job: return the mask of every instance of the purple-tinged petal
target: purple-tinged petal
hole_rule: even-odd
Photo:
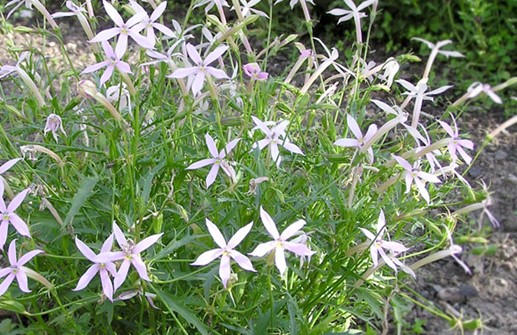
[[[450,136],[453,138],[457,136],[456,135],[455,133],[450,126],[450,125],[445,122],[441,121],[438,120],[438,121],[440,124],[448,134]]]
[[[205,58],[205,63],[204,61],[205,66],[210,64],[220,57],[225,53],[228,48],[228,46],[224,45],[218,47],[213,51]]]
[[[0,285],[0,296],[2,296],[7,290],[11,284],[13,280],[15,277],[15,275],[11,274],[10,275],[6,277],[6,278]]]
[[[269,145],[271,142],[271,140],[269,139],[262,139],[257,142],[257,146],[259,150],[261,150],[265,147]]]
[[[114,290],[113,289],[113,285],[109,277],[108,271],[104,269],[100,269],[100,275],[103,292],[106,297],[111,301],[113,301],[113,294]]]
[[[113,73],[114,67],[111,63],[110,65],[108,65],[105,71],[102,75],[100,80],[100,84],[101,86],[110,79]]]
[[[276,246],[277,242],[275,241],[269,241],[271,242],[262,243],[257,246],[249,255],[257,257],[262,257],[273,250]]]
[[[11,242],[8,249],[8,255],[9,263],[12,265],[16,265],[17,263],[16,243],[16,239],[15,239],[11,241]]]
[[[199,72],[197,72],[192,83],[192,92],[196,95],[201,91],[204,85],[205,77],[205,73],[201,71]]]
[[[134,246],[133,251],[134,254],[138,254],[147,249],[154,244],[160,239],[163,234],[164,233],[162,233],[158,234],[152,235],[144,239],[138,243]]]
[[[16,274],[16,278],[18,282],[18,285],[21,291],[27,293],[31,292],[28,287],[28,279],[26,274],[22,269],[18,269],[18,271]]]
[[[236,178],[236,173],[233,167],[226,161],[222,161],[220,165],[221,169],[222,168],[226,175],[227,175],[231,178],[232,182],[235,182]]]
[[[283,275],[287,269],[287,268],[284,249],[281,247],[277,247],[275,250],[275,264],[279,271],[281,275]]]
[[[107,13],[113,21],[117,26],[120,26],[124,24],[124,22],[122,18],[118,12],[111,4],[106,1],[103,1],[103,4],[105,9]]]
[[[369,127],[365,136],[364,139],[365,142],[369,141],[372,137],[373,138],[376,133],[378,129],[376,125],[375,124],[371,124]]]
[[[240,138],[236,138],[238,139],[235,139],[226,144],[225,148],[220,152],[219,156],[222,158],[226,157],[234,148],[238,143],[240,140]]]
[[[471,161],[472,163],[472,158],[465,152],[461,146],[459,146],[458,145],[457,150],[462,158],[465,162],[466,164],[470,165]]]
[[[8,170],[13,166],[19,161],[23,159],[21,158],[15,158],[17,159],[12,159],[6,162],[0,166],[0,174],[2,174]]]
[[[297,232],[301,230],[301,228],[307,223],[303,220],[298,220],[290,225],[284,230],[280,236],[281,241],[285,241],[291,237]]]
[[[97,63],[89,66],[84,69],[81,73],[81,74],[85,74],[94,72],[104,67],[106,67],[110,65],[110,62],[106,61],[102,61],[104,62]]]
[[[352,132],[357,139],[362,139],[363,137],[362,133],[357,122],[356,121],[350,114],[347,114],[347,123],[348,127]]]
[[[156,23],[152,26],[161,32],[165,35],[169,37],[174,37],[175,35],[173,31],[167,27],[161,24],[157,23]]]
[[[113,233],[114,236],[119,246],[119,247],[123,248],[128,244],[127,240],[122,231],[115,221],[113,221],[112,229]],[[109,251],[111,250],[107,250],[105,251]]]
[[[132,262],[133,265],[139,275],[140,278],[147,281],[150,281],[150,279],[148,275],[146,266],[144,262],[142,260],[140,256],[134,256]]]
[[[370,254],[375,268],[378,264],[378,251],[382,249],[376,247],[375,244],[373,244],[370,248]],[[376,242],[372,242],[374,243]]]
[[[8,267],[6,268],[0,269],[0,278],[2,278],[6,276],[12,272],[10,267]]]
[[[390,258],[388,257],[383,249],[378,249],[379,252],[381,256],[387,265],[391,268],[396,272],[397,272],[397,270],[396,266]]]
[[[413,183],[414,178],[410,172],[406,172],[405,176],[405,180],[406,190],[405,192],[406,194],[410,192],[412,183]]]
[[[232,250],[231,255],[231,256],[237,263],[240,267],[248,271],[256,272],[256,270],[254,269],[250,259],[241,253],[235,250]]]
[[[96,254],[83,242],[76,237],[75,239],[76,245],[80,252],[88,259],[93,262],[95,262]]]
[[[206,219],[206,224],[210,234],[216,243],[220,248],[225,248],[227,245],[226,241],[224,237],[220,231],[217,226],[208,219]]]
[[[7,210],[5,203],[3,199],[4,190],[4,186],[3,182],[4,182],[1,178],[0,181],[0,200],[0,212],[4,213],[8,211]]]
[[[185,68],[180,68],[175,70],[172,74],[167,77],[171,78],[182,78],[193,75],[199,71],[199,68],[197,67],[187,67]]]
[[[474,149],[474,143],[471,141],[470,140],[466,140],[462,139],[457,141],[458,144],[463,147],[471,150]]]
[[[227,79],[229,78],[227,74],[222,70],[214,68],[215,67],[208,67],[206,68],[206,72],[217,79]]]
[[[215,158],[219,156],[218,153],[217,147],[213,138],[207,133],[206,135],[205,133],[205,138],[207,146],[211,155]]]
[[[419,193],[426,201],[428,204],[430,201],[430,196],[423,182],[417,178],[415,178],[415,184],[419,192]]]
[[[363,228],[359,228],[363,233],[369,240],[374,241],[376,240],[376,236],[369,231]]]
[[[113,241],[114,237],[113,233],[109,235],[109,236],[102,245],[101,248],[100,252],[102,252],[97,256],[99,256],[103,253],[107,253],[111,251],[113,245]]]
[[[129,30],[129,36],[140,46],[145,49],[151,49],[154,47],[155,41],[153,40],[149,40],[148,38],[141,35],[137,32],[132,30]]]
[[[154,22],[154,21],[158,20],[165,10],[168,2],[164,1],[154,10],[150,17],[150,20]]]
[[[283,244],[285,249],[297,255],[298,256],[310,256],[314,254],[315,252],[310,250],[307,246],[301,243],[284,242]]]
[[[198,266],[203,266],[208,264],[217,258],[222,255],[223,252],[222,249],[213,249],[208,251],[207,251],[198,256],[198,258],[192,263],[189,265]]]
[[[220,165],[218,164],[214,164],[210,170],[206,178],[206,185],[207,189],[214,183],[218,173]]]
[[[20,266],[22,266],[28,262],[37,255],[45,252],[42,250],[36,249],[38,250],[33,250],[28,252],[21,257],[20,258],[18,261],[17,265]]]
[[[277,167],[279,167],[281,162],[281,158],[279,152],[278,146],[276,142],[271,142],[269,147],[270,149],[272,161],[276,162]]]
[[[256,125],[267,137],[271,137],[271,132],[270,130],[265,123],[260,120],[254,116],[251,116],[252,119]]]
[[[4,250],[3,249],[4,246],[8,236],[8,221],[2,221],[0,224],[0,249]]]
[[[274,138],[278,138],[280,136],[285,136],[285,131],[289,124],[289,121],[285,120],[284,120],[280,122],[275,126],[271,129],[272,135]]]
[[[402,86],[407,90],[411,92],[411,93],[415,93],[419,90],[414,85],[407,81],[403,79],[400,79],[395,81],[400,84]]]
[[[296,145],[291,142],[290,142],[287,140],[285,140],[285,141],[282,145],[285,149],[293,153],[300,154],[300,155],[304,155],[304,154],[300,148]]]
[[[376,228],[377,235],[382,236],[384,233],[386,225],[385,215],[382,209],[381,210],[378,219],[377,223]]]
[[[245,226],[239,229],[228,242],[227,246],[229,249],[233,249],[242,242],[242,241],[247,235],[250,231],[253,225],[253,221]]]
[[[190,165],[185,169],[189,170],[192,170],[201,168],[205,166],[210,165],[215,163],[215,159],[211,158],[212,159],[204,159],[194,163]]]
[[[87,271],[83,274],[79,280],[77,286],[72,290],[74,291],[78,291],[83,289],[88,285],[99,270],[99,265],[97,264],[93,264],[93,265],[89,267]]]
[[[96,263],[102,263],[106,264],[123,259],[124,259],[126,255],[123,251],[117,251],[113,252],[110,251],[106,252],[102,252],[95,256],[93,260],[92,261]]]
[[[121,33],[118,38],[115,50],[116,55],[124,55],[127,49],[128,41],[128,35],[126,34]]]
[[[88,42],[92,43],[106,41],[120,34],[120,28],[116,27],[104,30],[98,33],[95,37]]]
[[[186,49],[189,56],[194,62],[196,64],[200,66],[203,62],[201,57],[199,53],[195,47],[191,44],[190,43],[186,45]]]
[[[394,156],[395,159],[406,171],[411,172],[412,172],[413,168],[409,163],[408,161],[403,158],[398,156]]]
[[[112,262],[108,262],[104,264],[105,268],[112,277],[115,277],[117,273],[116,267],[114,263]]]
[[[26,189],[15,196],[12,200],[7,207],[7,212],[14,212],[21,204],[25,198],[27,194],[30,190],[30,188],[28,188]]]
[[[115,65],[115,66],[120,72],[128,74],[128,73],[132,73],[131,70],[131,69],[128,63],[121,61],[117,61]]]
[[[387,241],[383,241],[382,243],[382,247],[387,250],[393,251],[396,254],[410,250],[402,244],[397,242]]]
[[[419,171],[417,174],[418,177],[427,182],[436,183],[441,183],[440,179],[436,176],[432,174],[427,173],[422,171]]]
[[[221,260],[219,270],[219,275],[222,281],[225,288],[227,287],[227,283],[230,277],[231,271],[230,257],[227,255],[223,254],[221,258]]]
[[[122,284],[123,284],[127,277],[128,273],[131,263],[128,259],[125,259],[120,266],[119,270],[118,271],[114,277],[113,284],[113,288],[115,292]]]
[[[267,231],[269,232],[270,236],[274,238],[275,240],[279,239],[280,235],[278,231],[275,223],[270,215],[264,210],[262,206],[260,208],[260,216],[263,223]]]

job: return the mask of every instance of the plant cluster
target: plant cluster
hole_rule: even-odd
[[[418,276],[419,267],[450,256],[468,272],[468,267],[459,257],[463,248],[452,241],[452,234],[470,211],[482,210],[496,227],[498,223],[488,210],[491,203],[487,189],[475,190],[461,174],[470,165],[475,144],[460,133],[454,113],[482,93],[502,104],[497,92],[513,82],[493,87],[478,82],[438,116],[431,102],[453,86],[437,86],[429,75],[434,62],[464,55],[446,49],[451,41],[430,42],[418,39],[431,50],[421,79],[414,83],[400,77],[400,58],[389,58],[379,64],[369,61],[368,46],[378,3],[372,0],[357,4],[348,0],[328,13],[354,22],[355,38],[351,59],[342,59],[337,50],[312,37],[311,1],[290,0],[290,8],[300,7],[311,45],[302,45],[294,36],[271,36],[275,5],[270,1],[266,11],[255,7],[259,1],[193,0],[182,23],[163,21],[168,2],[103,2],[101,7],[114,26],[100,30],[91,1],[66,3],[67,10],[51,14],[39,0],[13,0],[7,8],[26,6],[39,11],[46,21],[43,28],[14,27],[15,31],[55,40],[63,51],[63,63],[56,67],[41,51],[11,43],[10,51],[17,59],[0,67],[0,79],[8,83],[1,96],[0,154],[6,161],[0,168],[1,248],[11,241],[0,274],[0,308],[11,311],[19,323],[3,325],[24,333],[245,334],[287,333],[306,334],[361,330],[388,330],[388,315],[405,301],[424,304],[404,289],[410,277]],[[64,18],[79,21],[97,62],[85,66],[76,64],[66,48],[58,22]],[[284,64],[284,74],[274,77],[268,70],[276,51],[284,49],[297,50],[297,60]],[[269,24],[268,36],[259,49],[247,31],[259,22]],[[461,326],[461,320],[435,309],[435,313]],[[189,25],[190,17],[207,17],[203,25]]]

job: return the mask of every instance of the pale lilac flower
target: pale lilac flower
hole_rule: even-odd
[[[267,80],[269,75],[267,72],[261,71],[260,66],[256,63],[248,63],[243,66],[244,73],[249,77],[254,80],[261,81]]]
[[[191,265],[196,266],[203,266],[208,264],[221,256],[221,261],[219,269],[219,275],[225,288],[227,287],[227,283],[231,274],[231,259],[233,258],[240,267],[248,271],[256,272],[252,265],[251,261],[246,256],[234,249],[244,239],[251,229],[253,224],[252,222],[238,230],[232,238],[227,243],[224,237],[216,225],[211,222],[210,220],[206,219],[206,224],[210,234],[219,247],[202,253]]]
[[[440,124],[452,139],[452,140],[448,145],[448,149],[450,154],[454,161],[458,160],[457,152],[458,152],[466,164],[471,164],[472,158],[465,152],[463,148],[466,148],[471,150],[474,148],[474,144],[471,140],[460,139],[459,130],[453,116],[452,119],[454,126],[454,131],[450,125],[445,122],[437,120]]]
[[[267,231],[274,240],[269,242],[259,244],[249,255],[258,257],[262,257],[271,252],[274,252],[275,258],[275,264],[282,277],[287,269],[287,266],[285,256],[285,250],[289,251],[300,257],[309,257],[315,253],[306,246],[306,239],[301,238],[299,242],[294,240],[290,241],[287,240],[300,233],[300,231],[306,223],[304,220],[298,220],[287,227],[281,234],[279,233],[275,223],[269,214],[260,206],[260,213],[261,219]]]
[[[253,145],[254,148],[258,147],[259,150],[261,150],[268,145],[271,157],[279,168],[281,162],[281,158],[278,146],[283,146],[287,150],[293,153],[304,155],[300,148],[294,144],[289,141],[286,135],[285,131],[290,121],[285,120],[277,122],[271,129],[267,126],[272,122],[270,121],[264,122],[253,116],[252,118],[257,127],[266,135],[265,139],[260,140]]]
[[[432,50],[427,63],[423,76],[424,79],[428,79],[432,65],[437,55],[441,54],[447,57],[465,57],[464,55],[456,51],[448,51],[440,50],[443,46],[453,43],[449,40],[440,41],[435,44],[421,38],[414,37],[416,38],[411,38],[425,44]]]
[[[116,298],[112,301],[123,301],[128,300],[136,296],[144,296],[147,300],[150,306],[154,308],[155,309],[160,309],[155,305],[154,300],[156,298],[156,294],[155,294],[148,292],[144,292],[141,286],[136,290],[133,290],[124,292],[122,293]]]
[[[111,251],[113,243],[113,234],[111,234],[103,244],[99,254],[97,255],[83,242],[76,237],[75,241],[78,249],[87,259],[94,263],[94,264],[90,266],[86,272],[82,275],[73,291],[78,291],[84,289],[91,281],[98,272],[99,274],[104,295],[111,301],[113,301],[113,293],[114,291],[110,276],[115,277],[116,275],[116,267],[113,261],[117,259],[120,255]]]
[[[449,85],[446,85],[432,91],[426,92],[428,88],[426,79],[420,80],[416,86],[407,81],[403,79],[400,79],[395,81],[405,88],[408,92],[401,93],[408,96],[405,103],[408,103],[413,97],[415,100],[413,111],[413,116],[411,126],[416,128],[421,110],[422,105],[424,100],[432,100],[434,99],[430,96],[442,93],[453,86]]]
[[[50,131],[56,142],[58,141],[58,136],[57,132],[60,131],[66,136],[66,133],[63,128],[62,124],[62,120],[60,116],[56,114],[52,113],[47,117],[47,118],[44,130],[45,135]]]
[[[201,0],[195,4],[193,8],[195,8],[200,7],[206,5],[205,9],[205,13],[207,13],[212,9],[214,5],[216,6],[219,12],[223,11],[223,7],[230,7],[226,0]]]
[[[358,124],[354,118],[347,113],[347,121],[348,127],[356,138],[357,139],[349,139],[347,138],[343,139],[339,139],[333,143],[335,145],[345,147],[355,147],[362,152],[366,151],[370,159],[369,160],[370,164],[372,164],[374,160],[373,150],[371,146],[365,148],[365,143],[370,141],[373,137],[377,131],[377,127],[375,124],[371,124],[368,129],[365,135],[363,136]]]
[[[0,217],[1,221],[0,226],[0,249],[4,249],[3,248],[8,236],[8,227],[10,222],[18,232],[18,233],[22,235],[30,238],[31,236],[27,224],[14,212],[21,204],[30,190],[30,188],[28,188],[16,195],[11,201],[7,207],[3,198],[4,188],[2,183],[1,189],[2,193],[0,195]]]
[[[87,35],[88,39],[93,39],[94,35],[89,23],[86,17],[86,10],[82,7],[75,4],[71,1],[66,1],[66,6],[71,12],[59,12],[52,14],[52,18],[59,18],[64,17],[77,16],[78,19],[83,29]]]
[[[489,84],[484,84],[477,82],[475,83],[474,83],[468,88],[467,93],[468,93],[467,98],[473,98],[477,96],[481,93],[484,93],[490,97],[494,102],[498,104],[502,104],[502,101],[500,97],[496,95],[492,88]]]
[[[24,265],[37,255],[44,252],[41,250],[33,250],[25,254],[18,259],[17,260],[16,244],[16,240],[14,240],[9,244],[8,254],[8,258],[10,265],[9,267],[0,269],[0,278],[7,276],[0,286],[0,296],[2,296],[7,290],[15,278],[17,280],[20,290],[26,293],[31,292],[28,287],[28,283],[27,272],[34,272],[24,266]]]
[[[156,37],[154,29],[158,30],[168,37],[174,37],[175,35],[173,31],[160,23],[156,22],[161,16],[165,10],[167,5],[167,1],[162,2],[153,12],[150,17],[146,12],[136,1],[131,0],[130,5],[137,13],[141,15],[142,19],[143,20],[132,27],[137,31],[145,29],[148,41],[152,43],[153,48],[156,42]]]
[[[139,29],[134,27],[142,20],[142,13],[137,13],[126,22],[124,22],[122,18],[115,8],[110,3],[103,1],[104,7],[107,13],[116,25],[115,27],[104,30],[98,33],[90,42],[98,42],[107,41],[116,36],[118,36],[117,44],[115,48],[115,53],[121,57],[124,55],[127,49],[128,39],[130,37],[138,44],[142,47],[148,49],[152,49],[154,44],[145,37],[139,34]]]
[[[347,21],[353,17],[356,29],[356,39],[358,43],[362,43],[361,23],[360,22],[361,18],[367,17],[367,15],[361,11],[374,3],[378,0],[368,0],[363,2],[357,6],[355,4],[352,0],[344,0],[345,4],[352,10],[338,9],[334,9],[328,12],[328,13],[332,15],[340,16],[342,17],[338,20],[338,24],[342,22]]]
[[[102,45],[103,49],[106,56],[106,60],[89,66],[82,71],[81,74],[90,73],[97,71],[102,68],[106,68],[105,72],[101,75],[100,84],[101,86],[110,79],[112,75],[114,70],[117,69],[122,73],[132,73],[129,64],[121,60],[123,54],[119,53],[118,49],[114,51],[110,44],[103,40]]]
[[[4,181],[1,175],[7,171],[19,161],[23,159],[21,158],[15,158],[17,159],[13,159],[9,160],[0,166],[0,195],[3,195],[4,191]]]
[[[425,187],[425,182],[440,183],[441,181],[434,175],[421,171],[419,161],[416,161],[412,166],[408,161],[403,158],[398,156],[394,156],[395,159],[405,170],[403,174],[404,176],[406,187],[406,193],[410,193],[411,186],[414,182],[420,195],[429,203],[430,199],[429,193]]]
[[[212,157],[213,158],[204,159],[194,163],[187,167],[188,170],[197,169],[201,168],[208,165],[213,165],[209,172],[206,179],[206,187],[209,188],[214,182],[220,167],[231,179],[234,183],[236,179],[236,173],[230,162],[226,161],[226,157],[240,141],[240,137],[231,141],[226,145],[224,149],[219,152],[215,143],[214,139],[207,133],[205,136],[207,146]]]
[[[393,260],[393,257],[389,257],[386,253],[385,250],[392,252],[396,255],[409,249],[400,243],[396,242],[388,241],[383,240],[383,237],[386,232],[386,227],[385,216],[383,210],[381,210],[376,227],[376,234],[372,233],[366,229],[362,228],[359,228],[363,233],[372,243],[370,247],[370,253],[375,268],[378,264],[378,255],[380,254],[382,258],[389,267],[396,271],[397,271],[397,267]]]
[[[223,45],[218,47],[206,56],[204,61],[195,47],[187,43],[186,48],[189,57],[195,64],[195,66],[190,66],[183,68],[176,69],[172,74],[167,77],[172,78],[182,78],[189,77],[193,79],[191,88],[195,97],[200,92],[204,85],[206,75],[214,76],[217,79],[228,79],[227,75],[223,70],[217,69],[209,65],[223,55],[229,47]]]
[[[241,6],[241,12],[243,17],[247,17],[253,14],[267,18],[269,18],[267,14],[259,10],[252,8],[259,3],[260,3],[260,0],[252,0],[248,2],[245,0],[240,0]],[[234,9],[233,6],[232,9]]]
[[[114,253],[120,256],[117,260],[121,259],[123,260],[117,273],[114,278],[114,291],[116,291],[123,283],[127,277],[128,271],[131,264],[133,266],[142,280],[150,281],[145,263],[141,259],[140,253],[155,244],[163,234],[163,233],[152,235],[144,239],[136,244],[132,241],[126,239],[123,233],[116,223],[117,222],[113,222],[113,232],[119,246],[123,251]]]

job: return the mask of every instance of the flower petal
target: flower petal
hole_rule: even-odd
[[[30,190],[30,188],[28,188],[26,189],[15,196],[12,200],[7,207],[7,212],[14,212],[21,204],[25,198],[27,194]]]
[[[276,246],[277,242],[275,241],[269,241],[271,242],[262,243],[257,246],[249,255],[257,257],[262,257],[273,250]]]
[[[247,235],[250,231],[253,225],[253,222],[250,222],[250,223],[243,227],[238,230],[229,241],[227,245],[228,249],[233,249],[242,242],[242,241]]]
[[[207,251],[198,256],[198,258],[192,263],[189,265],[198,266],[203,266],[208,264],[220,256],[221,256],[223,252],[222,249],[213,249],[208,251]]]
[[[232,250],[231,255],[231,256],[237,263],[240,267],[248,271],[256,272],[256,270],[254,269],[250,259],[241,253],[235,250]]]
[[[123,283],[126,280],[131,263],[128,259],[124,259],[124,260],[120,266],[120,267],[114,278],[113,283],[113,288],[115,292]]]
[[[269,214],[264,210],[262,206],[260,208],[260,216],[263,223],[266,229],[269,233],[271,237],[273,237],[276,241],[280,236],[275,223]]]
[[[225,288],[227,287],[227,283],[230,277],[231,271],[230,257],[227,255],[222,254],[224,255],[221,258],[221,260],[219,270],[219,275],[222,281]]]
[[[99,269],[99,265],[97,264],[93,264],[93,265],[89,267],[87,271],[83,274],[79,280],[77,286],[72,290],[74,291],[78,291],[84,289],[90,282],[97,273]]]
[[[133,251],[134,254],[138,254],[147,249],[154,244],[160,239],[163,234],[164,233],[162,233],[158,234],[152,235],[144,239],[138,243],[134,246]]]
[[[226,241],[224,237],[220,231],[217,226],[208,219],[206,219],[206,224],[210,234],[216,243],[220,248],[225,248],[227,245]]]
[[[298,220],[290,225],[284,230],[280,236],[281,241],[285,241],[291,237],[303,227],[306,223],[304,220]]]

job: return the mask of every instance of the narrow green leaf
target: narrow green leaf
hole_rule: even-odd
[[[189,309],[181,303],[180,298],[171,296],[163,292],[156,288],[152,285],[149,285],[166,306],[168,310],[172,313],[176,313],[182,317],[190,324],[196,328],[200,334],[204,335],[208,335],[209,331],[205,324]]]
[[[84,179],[76,194],[74,196],[72,200],[72,205],[64,221],[64,225],[66,226],[70,225],[73,219],[77,214],[86,201],[92,194],[93,189],[99,180],[99,177],[95,176],[96,177],[89,177]]]

